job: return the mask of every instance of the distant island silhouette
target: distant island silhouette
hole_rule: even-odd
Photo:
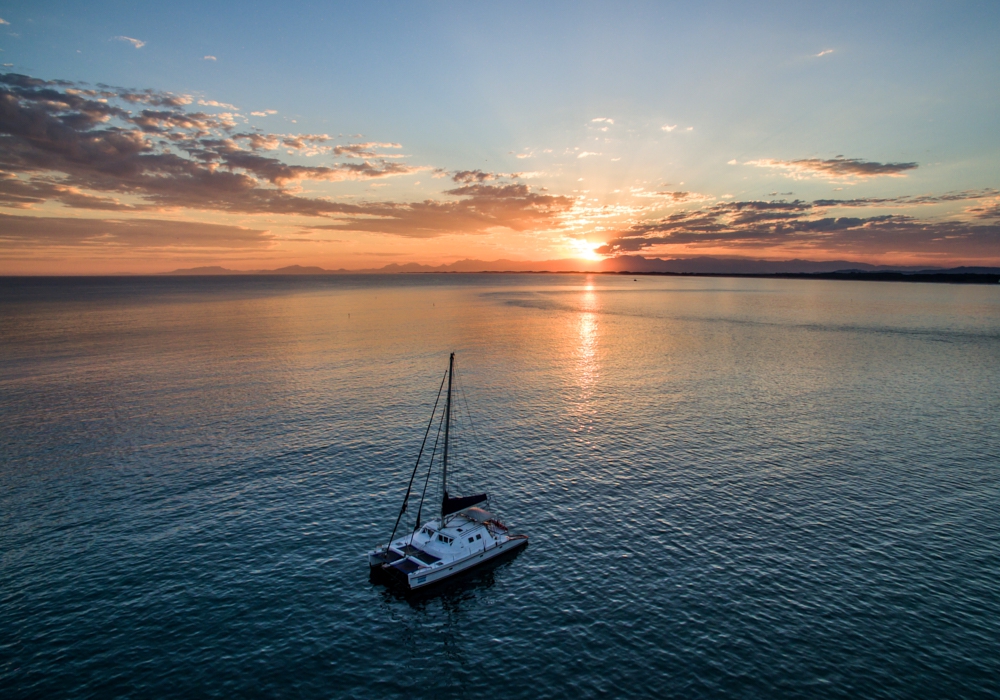
[[[503,260],[487,261],[468,259],[436,266],[413,263],[400,264],[394,263],[377,268],[331,270],[316,266],[291,265],[273,269],[238,270],[217,266],[208,266],[179,269],[159,274],[178,276],[287,275],[389,274],[424,273],[589,273],[612,274],[718,276],[865,280],[997,284],[1000,280],[1000,267],[970,267],[938,268],[922,266],[885,266],[844,260],[830,261],[789,260],[779,261],[739,258],[704,257],[673,259],[647,258],[640,256],[620,256],[598,261],[567,259],[540,261],[521,261]]]

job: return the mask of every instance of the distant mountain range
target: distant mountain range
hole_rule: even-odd
[[[597,261],[567,259],[540,261],[519,261],[505,260],[485,261],[468,259],[445,265],[432,266],[415,263],[385,265],[381,268],[328,270],[320,267],[295,265],[269,270],[234,270],[218,266],[199,267],[176,270],[161,274],[170,275],[300,275],[505,272],[610,272],[741,275],[810,274],[854,271],[862,273],[883,272],[940,274],[1000,274],[999,267],[929,268],[925,266],[888,266],[849,261],[820,261],[798,260],[777,261],[742,258],[703,257],[670,259],[646,258],[639,256],[620,256]]]

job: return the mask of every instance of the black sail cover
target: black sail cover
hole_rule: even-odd
[[[462,497],[450,497],[446,492],[443,497],[442,512],[444,516],[457,512],[487,500],[487,493]]]

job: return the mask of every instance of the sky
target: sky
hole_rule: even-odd
[[[220,265],[234,269],[268,269],[293,264],[356,269],[411,262],[437,265],[464,259],[546,260],[634,255],[669,258],[709,255],[773,259],[845,260],[892,265],[1000,265],[1000,3],[712,3],[552,2],[542,3],[374,2],[370,3],[0,2],[0,274],[103,274]]]

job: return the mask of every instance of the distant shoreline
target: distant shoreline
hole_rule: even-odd
[[[858,271],[802,273],[755,273],[624,271],[598,271],[576,270],[561,271],[545,270],[522,270],[500,271],[495,270],[467,271],[430,270],[426,271],[371,272],[367,271],[337,271],[286,273],[265,271],[233,271],[215,274],[198,273],[186,274],[182,272],[137,274],[124,273],[100,275],[0,275],[0,280],[35,279],[104,279],[179,278],[190,279],[221,278],[239,278],[244,279],[361,276],[440,275],[577,275],[668,277],[816,280],[861,281],[995,285],[1000,283],[1000,272],[974,273],[942,271],[934,272]]]

